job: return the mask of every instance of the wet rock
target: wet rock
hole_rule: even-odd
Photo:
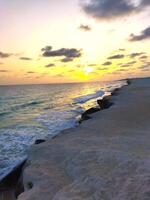
[[[109,97],[105,97],[101,100],[97,100],[97,102],[100,107],[100,109],[101,109],[104,110],[102,109],[107,109],[114,104],[111,102]]]
[[[42,143],[46,141],[47,140],[41,139],[37,139],[35,142],[36,145]]]
[[[120,88],[116,88],[116,90],[115,88],[111,94],[111,96],[115,96],[118,95],[119,89]]]
[[[85,120],[91,119],[91,117],[89,115],[94,113],[100,111],[100,108],[94,107],[91,108],[85,111],[82,115],[80,121],[79,119],[79,123],[80,123]]]

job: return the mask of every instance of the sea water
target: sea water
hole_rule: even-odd
[[[34,85],[1,86],[0,87],[0,179],[2,179],[15,165],[26,157],[27,151],[30,146],[34,143],[36,139],[50,138],[57,134],[59,134],[62,130],[73,127],[78,125],[77,118],[82,113],[87,109],[91,107],[96,105],[96,100],[110,94],[115,88],[118,88],[126,84],[126,81],[115,81],[113,82],[82,83],[60,84]]]

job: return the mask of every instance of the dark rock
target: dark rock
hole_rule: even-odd
[[[36,145],[42,143],[46,141],[47,140],[41,139],[37,139],[35,142]]]
[[[80,118],[79,123],[83,122],[82,121],[91,119],[91,117],[89,115],[94,113],[100,111],[100,109],[101,108],[93,107],[87,110],[81,115],[81,120]]]
[[[114,104],[112,102],[111,103],[109,97],[104,97],[103,99],[99,100],[97,100],[98,105],[99,105],[102,110],[105,109],[107,109]]]
[[[115,88],[111,94],[111,96],[115,96],[118,95],[119,89],[120,88],[116,88],[116,90]]]
[[[83,116],[95,113],[96,112],[100,111],[100,108],[93,107],[85,111],[82,115]]]
[[[15,167],[14,168],[9,174],[0,181],[0,194],[2,191],[6,191],[10,189],[13,189],[14,193],[15,198],[16,197],[24,191],[23,182],[22,172],[26,162],[26,159],[24,160],[19,164]]]
[[[131,84],[131,80],[129,79],[127,79],[127,84],[130,85]]]

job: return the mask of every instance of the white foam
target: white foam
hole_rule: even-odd
[[[90,100],[96,98],[101,97],[106,93],[104,91],[100,90],[101,91],[97,91],[96,93],[85,95],[79,97],[74,99],[74,102],[79,103],[84,103]]]

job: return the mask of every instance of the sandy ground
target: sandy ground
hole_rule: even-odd
[[[19,196],[19,200],[106,200],[150,200],[150,78],[148,79],[133,79],[131,85],[125,87],[120,91],[118,96],[113,96],[112,99],[115,104],[109,109],[101,111],[92,115],[92,119],[84,122],[78,127],[64,131],[64,133],[53,139],[44,143],[38,145],[34,145],[30,150],[29,155],[29,159],[30,165],[24,170],[24,178],[25,192]]]

